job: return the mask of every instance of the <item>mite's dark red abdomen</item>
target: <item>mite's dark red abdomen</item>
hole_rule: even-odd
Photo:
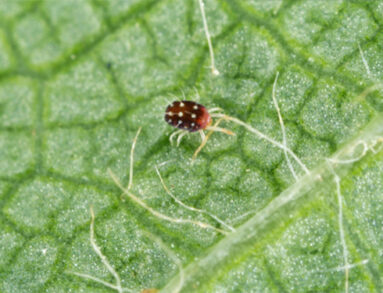
[[[166,108],[165,117],[165,121],[174,127],[192,132],[194,132],[205,128],[210,125],[211,121],[211,117],[206,108],[202,105],[192,101],[175,101]]]

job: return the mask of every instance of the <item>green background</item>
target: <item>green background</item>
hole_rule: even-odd
[[[178,268],[167,253],[146,236],[146,232],[156,235],[176,254],[185,269],[184,292],[345,292],[344,250],[339,231],[339,208],[334,177],[325,159],[339,153],[342,158],[359,157],[363,142],[370,148],[356,163],[332,166],[341,180],[344,231],[349,263],[349,292],[383,292],[383,152],[369,147],[383,135],[381,82],[383,75],[383,5],[382,1],[292,0],[206,0],[206,14],[213,41],[219,77],[211,74],[208,50],[197,0],[52,0],[42,1],[0,0],[0,292],[114,292],[101,284],[75,276],[69,272],[85,273],[112,283],[113,278],[92,249],[89,241],[90,205],[94,205],[96,241],[121,278],[123,287],[135,292],[154,287],[171,293],[177,286]],[[288,145],[313,172],[306,176],[295,162],[294,167],[300,177],[296,183],[292,176],[282,151],[232,123],[221,124],[236,133],[235,138],[215,132],[193,166],[189,160],[201,141],[197,133],[185,137],[179,149],[170,145],[168,138],[173,129],[162,120],[167,103],[185,94],[188,99],[196,99],[197,88],[201,103],[209,107],[222,107],[225,113],[243,120],[280,142],[282,135],[271,94],[276,71],[280,72],[276,93],[285,123]],[[199,220],[223,229],[211,218],[188,211],[176,204],[164,191],[154,169],[157,164],[172,193],[186,203],[213,213],[239,230],[227,236],[189,224],[174,224],[156,218],[129,199],[121,200],[121,193],[107,174],[108,167],[127,185],[131,141],[141,125],[142,131],[137,143],[133,192],[153,208],[171,217]]]

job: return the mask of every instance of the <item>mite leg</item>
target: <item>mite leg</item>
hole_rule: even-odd
[[[224,110],[218,107],[213,107],[215,108],[208,109],[209,114],[210,113],[217,112],[221,112]]]
[[[171,146],[173,143],[173,138],[177,135],[184,131],[185,130],[178,130],[174,132],[169,136],[169,139]]]
[[[204,140],[205,142],[206,137],[203,131],[204,130],[201,130],[199,131],[201,138],[202,143]]]
[[[200,145],[197,149],[193,155],[192,160],[192,162],[194,162],[199,152],[200,152],[207,142],[210,136],[213,132],[214,131],[210,131],[206,136],[203,131],[204,130],[199,130],[200,135],[202,140]],[[219,124],[219,121],[218,122]]]
[[[189,133],[183,130],[180,130],[183,132],[179,133],[177,140],[177,147],[179,146],[183,137]]]
[[[224,128],[212,126],[208,126],[207,128],[206,126],[206,130],[216,131],[217,132],[221,132],[229,135],[233,135],[233,136],[236,134],[231,131]]]
[[[212,134],[214,132],[222,132],[229,135],[235,135],[234,133],[226,129],[218,127],[219,124],[224,120],[225,120],[225,117],[221,117],[221,118],[217,120],[213,126],[210,126],[205,129],[210,131],[206,134],[206,137],[202,130],[199,131],[201,135],[202,141],[200,145],[197,149],[193,155],[192,160],[193,163],[199,152],[200,152],[207,142],[209,138]]]

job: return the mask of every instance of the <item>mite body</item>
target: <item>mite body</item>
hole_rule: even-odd
[[[193,132],[205,129],[211,124],[212,120],[210,115],[208,111],[204,106],[193,101],[175,101],[166,108],[165,117],[165,121],[172,126],[186,131]]]

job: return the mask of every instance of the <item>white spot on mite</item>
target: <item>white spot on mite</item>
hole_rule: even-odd
[[[193,107],[194,110],[197,110],[198,108],[197,104],[196,106],[195,104]]]
[[[197,117],[196,114],[192,113],[194,114],[191,114],[191,118],[195,119]]]
[[[180,104],[180,107],[184,107],[185,105],[182,101]]]
[[[178,125],[182,124],[182,120],[178,120]]]
[[[172,120],[170,119],[169,118],[168,123],[172,123]]]
[[[195,125],[194,121],[192,124],[191,122],[191,126],[194,127]]]
[[[178,115],[179,117],[183,117],[183,112],[179,112]]]
[[[173,112],[169,111],[168,114],[169,116],[173,116]]]

